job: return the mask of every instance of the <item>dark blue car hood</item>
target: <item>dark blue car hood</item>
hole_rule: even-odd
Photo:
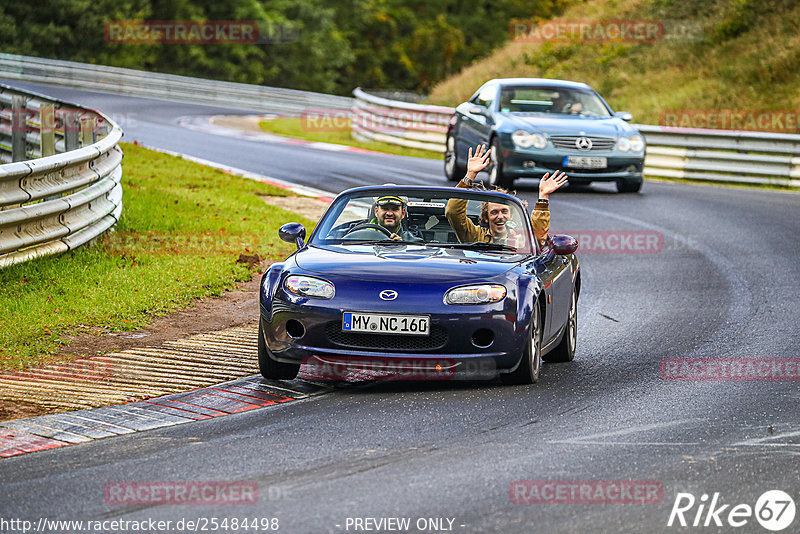
[[[616,137],[620,135],[631,135],[637,132],[633,127],[621,119],[614,117],[605,118],[601,119],[567,115],[557,115],[538,113],[501,113],[503,130],[511,132],[519,128],[537,131],[545,131],[550,135],[575,135],[581,132],[585,135],[590,136]]]
[[[300,251],[292,258],[300,268],[325,276],[377,281],[404,281],[457,283],[484,280],[503,274],[523,260],[526,256],[513,254],[486,253],[470,250],[454,249],[420,246],[386,246],[374,245],[338,246],[312,246]]]

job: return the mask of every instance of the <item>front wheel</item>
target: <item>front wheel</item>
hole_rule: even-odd
[[[505,175],[504,171],[503,152],[498,140],[495,136],[491,143],[491,155],[490,157],[492,165],[489,174],[488,182],[490,186],[510,189],[513,184],[513,179]]]
[[[578,316],[577,313],[577,298],[576,291],[573,290],[571,298],[570,307],[564,334],[562,339],[558,346],[556,347],[543,358],[547,363],[559,363],[573,361],[576,349]]]
[[[258,355],[259,369],[262,376],[267,379],[290,380],[296,378],[301,364],[291,364],[279,362],[273,360],[264,340],[263,330],[259,321],[258,342]]]
[[[637,179],[622,179],[618,180],[616,185],[618,193],[633,193],[637,192],[641,189],[643,182],[641,178]]]
[[[455,182],[461,180],[466,174],[466,165],[459,162],[458,159],[457,149],[455,139],[452,134],[448,134],[446,141],[445,160],[445,175],[448,181]]]
[[[510,373],[500,375],[501,381],[507,385],[519,385],[532,384],[538,381],[541,365],[541,331],[539,323],[539,305],[535,304],[530,326],[528,338],[524,348],[522,358],[516,370]]]

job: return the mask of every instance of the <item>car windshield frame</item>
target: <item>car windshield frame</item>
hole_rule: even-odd
[[[529,84],[509,84],[500,87],[495,101],[497,111],[502,113],[519,114],[527,114],[534,113],[546,115],[571,116],[577,116],[587,118],[598,118],[605,119],[614,117],[614,112],[597,92],[590,88]],[[544,93],[553,93],[563,95],[558,104],[553,100],[508,99],[507,92],[520,90],[540,91]],[[573,104],[577,102],[581,103],[583,110],[574,112],[570,111],[566,104]],[[602,109],[604,114],[596,113]],[[553,110],[558,106],[558,111]]]
[[[467,215],[475,222],[479,215],[480,203],[486,201],[509,205],[516,231],[524,234],[524,242],[516,242],[521,246],[487,246],[482,242],[473,247],[480,252],[529,255],[539,254],[531,224],[530,215],[525,204],[514,196],[495,191],[460,188],[414,187],[369,187],[352,189],[337,196],[318,222],[308,241],[308,245],[326,246],[333,245],[343,246],[356,245],[411,245],[450,248],[470,249],[469,244],[458,240],[454,230],[444,215],[447,199],[464,199],[470,202]],[[429,227],[409,224],[408,230],[412,230],[421,241],[406,240],[393,242],[385,235],[376,231],[368,238],[343,239],[341,235],[331,238],[331,232],[342,231],[348,223],[355,227],[355,221],[368,222],[367,213],[374,213],[374,201],[381,196],[402,196],[408,201],[408,220],[418,222],[420,218],[424,219],[429,212],[437,218],[434,222],[429,215],[426,224],[434,223]],[[442,232],[449,232],[446,238],[456,241],[443,241],[425,238],[432,229],[436,237],[443,237]]]

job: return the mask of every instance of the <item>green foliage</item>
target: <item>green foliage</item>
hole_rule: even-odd
[[[638,123],[658,124],[666,111],[684,110],[706,112],[717,110],[797,110],[800,105],[800,6],[796,0],[594,0],[571,5],[559,19],[609,21],[618,20],[657,21],[663,24],[664,38],[651,41],[577,41],[568,39],[540,42],[515,42],[499,47],[493,54],[434,87],[427,98],[430,103],[454,106],[464,101],[486,80],[499,77],[536,77],[557,78],[585,82],[598,90],[614,109],[630,111]]]
[[[578,0],[498,0],[478,5],[461,0],[346,0],[331,3],[320,0],[133,0],[41,0],[37,2],[0,2],[0,50],[5,52],[233,81],[349,95],[355,86],[418,91],[424,91],[483,56],[508,39],[510,19],[546,18],[560,14],[566,6]],[[266,44],[123,44],[107,42],[103,29],[111,21],[144,21],[235,20],[264,22],[290,38],[285,42]]]

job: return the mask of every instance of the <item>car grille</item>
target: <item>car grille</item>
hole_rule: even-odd
[[[576,147],[576,140],[583,136],[552,136],[550,139],[556,149],[573,150],[581,152],[608,151],[614,148],[616,140],[612,138],[598,137],[588,137],[592,143],[590,151],[580,150]]]
[[[342,331],[342,325],[341,321],[327,323],[325,331],[328,338],[332,343],[343,346],[367,349],[407,351],[428,351],[441,348],[447,343],[448,337],[447,331],[439,325],[431,325],[430,336],[401,335],[385,334],[355,333]]]

